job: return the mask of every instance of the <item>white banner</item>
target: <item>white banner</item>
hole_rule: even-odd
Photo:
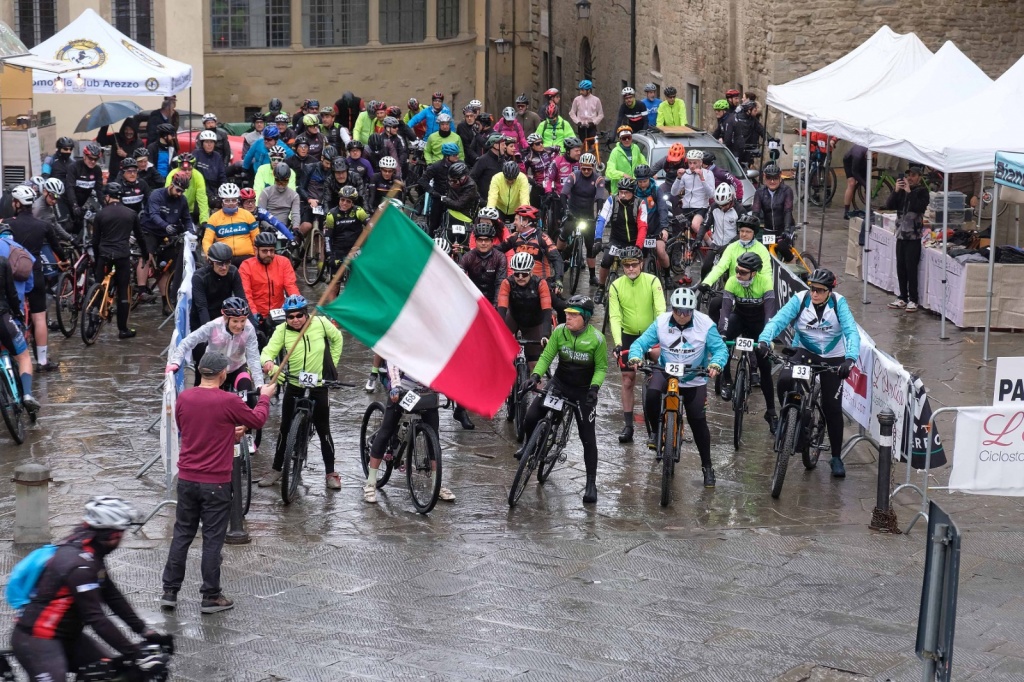
[[[871,394],[874,352],[875,348],[873,340],[863,329],[859,328],[861,336],[859,358],[853,370],[843,385],[842,403],[843,409],[848,415],[864,428],[869,428],[871,413]]]
[[[176,423],[175,414],[176,398],[177,392],[174,375],[169,373],[165,376],[160,432],[160,439],[166,475],[166,487],[169,493],[171,489],[173,479],[178,473],[178,458],[180,450],[179,434]]]
[[[873,356],[870,395],[871,404],[869,429],[873,442],[880,443],[880,428],[877,417],[880,412],[887,407],[894,411],[896,419],[893,429],[894,438],[898,439],[903,432],[903,426],[906,414],[910,376],[899,363],[889,356],[876,348]]]
[[[1024,403],[1024,357],[997,357],[996,376],[993,395],[993,404],[1008,403]]]
[[[1024,496],[1024,409],[1013,408],[1008,405],[989,407],[965,408],[958,411],[952,471],[949,480],[949,489],[978,494],[1010,496]]]

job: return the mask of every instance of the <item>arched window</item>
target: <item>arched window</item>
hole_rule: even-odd
[[[583,38],[580,47],[580,68],[583,79],[593,79],[593,58],[590,43],[588,38]]]
[[[652,58],[652,71],[661,74],[661,63],[659,47],[656,44],[653,49]]]

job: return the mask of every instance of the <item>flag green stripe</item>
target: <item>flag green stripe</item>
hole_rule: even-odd
[[[358,257],[353,260],[348,281],[341,295],[321,309],[325,314],[341,322],[345,328],[364,344],[372,348],[385,335],[401,312],[427,263],[435,246],[430,237],[398,209],[388,207],[383,213],[364,244]]]

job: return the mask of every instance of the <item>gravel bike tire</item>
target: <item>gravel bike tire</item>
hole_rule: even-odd
[[[250,448],[250,444],[253,440],[253,436],[247,432],[240,443],[241,452],[240,457],[241,499],[243,516],[247,514],[250,508],[252,496],[252,472]]]
[[[525,488],[533,471],[537,466],[542,455],[543,445],[547,438],[547,432],[550,428],[550,423],[546,417],[540,420],[530,436],[518,465],[507,500],[511,509],[515,507]]]
[[[747,392],[749,388],[749,369],[746,354],[741,354],[736,373],[736,379],[733,386],[732,406],[734,415],[733,426],[733,435],[734,449],[739,450],[742,434],[743,424],[746,408]]]
[[[418,513],[427,515],[434,507],[438,499],[441,486],[442,471],[441,448],[437,435],[432,427],[422,422],[417,422],[414,426],[409,443],[406,471],[407,483],[413,503]]]
[[[360,458],[364,476],[369,476],[370,451],[373,440],[382,423],[385,410],[383,403],[376,401],[369,404],[364,412],[361,422],[359,442],[360,446]],[[393,468],[393,460],[384,459],[382,463],[383,469],[378,468],[378,475],[376,485],[378,489],[382,488],[390,478]]]
[[[676,449],[679,445],[678,428],[678,414],[674,411],[665,411],[663,418],[659,436],[664,437],[665,441],[662,447],[662,471],[660,497],[660,503],[663,508],[671,504],[671,484],[674,477],[674,467],[676,455]]]
[[[546,482],[559,458],[558,456],[553,456],[552,451],[559,436],[559,430],[556,428],[550,428],[544,443],[541,458],[538,463],[537,478],[539,484]],[[572,416],[565,416],[560,424],[561,428],[565,430],[571,429],[573,418]]]
[[[301,411],[294,416],[287,435],[281,482],[281,489],[282,501],[287,505],[296,499],[302,464],[305,460],[306,450],[308,445],[309,427],[308,423],[309,415]]]
[[[529,406],[529,394],[520,395],[523,385],[524,387],[529,379],[528,374],[528,365],[524,363],[517,366],[516,371],[514,421],[516,436],[516,441],[520,443],[524,441],[525,435],[524,430],[526,414]]]
[[[74,271],[62,272],[55,287],[55,314],[60,331],[65,338],[71,338],[78,326],[78,320],[79,314],[76,293],[76,280]]]
[[[810,397],[810,414],[807,429],[808,436],[801,451],[802,459],[806,470],[813,470],[817,465],[819,460],[826,429],[823,415],[820,408],[820,400],[821,386],[816,381]]]
[[[797,437],[800,427],[799,410],[793,406],[784,410],[783,418],[779,427],[783,432],[781,446],[778,451],[776,461],[771,480],[771,497],[777,500],[780,496],[790,458],[794,453]]]
[[[575,294],[578,288],[583,268],[585,265],[584,240],[578,235],[573,237],[573,244],[570,250],[571,254],[569,280],[569,290],[570,296]]]
[[[103,323],[100,311],[105,294],[102,282],[97,282],[90,286],[86,295],[80,320],[81,338],[86,345],[91,345],[95,343]]]

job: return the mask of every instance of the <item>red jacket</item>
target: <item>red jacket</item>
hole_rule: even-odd
[[[296,282],[295,272],[288,258],[276,254],[271,264],[264,266],[257,257],[251,257],[242,262],[238,269],[247,300],[253,313],[267,317],[271,310],[281,308],[287,295],[299,294]]]

